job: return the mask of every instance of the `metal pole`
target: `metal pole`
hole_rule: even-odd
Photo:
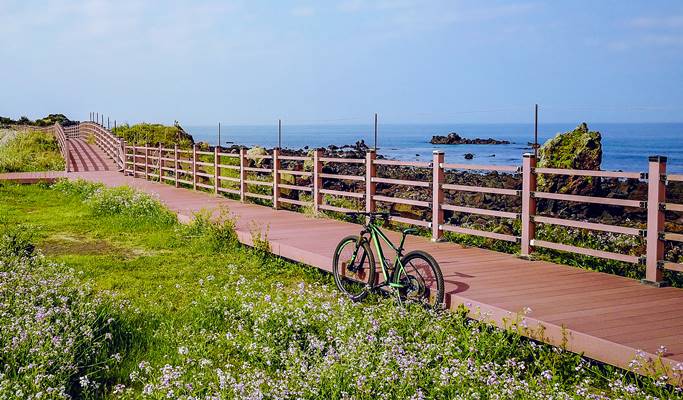
[[[535,104],[535,112],[534,133],[534,156],[537,157],[538,155],[538,146],[539,148],[538,139],[538,104]]]
[[[221,124],[219,121],[218,126],[218,146],[220,149],[221,143]]]
[[[110,129],[110,117],[107,117],[107,129]]]
[[[377,147],[378,129],[378,115],[376,112],[374,115],[374,148],[375,152],[377,151]]]
[[[281,136],[282,128],[281,119],[279,119],[278,122],[278,148],[281,148]]]

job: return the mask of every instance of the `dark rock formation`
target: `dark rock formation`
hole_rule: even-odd
[[[458,133],[452,132],[446,136],[434,135],[430,141],[431,144],[455,144],[453,145],[462,144],[510,144],[510,142],[506,140],[497,140],[492,138],[484,139],[478,138],[472,139],[462,138]]]
[[[467,160],[472,160],[474,158],[474,154],[470,153],[466,153],[465,155],[464,153],[464,158]]]

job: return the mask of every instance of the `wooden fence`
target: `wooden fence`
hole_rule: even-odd
[[[329,204],[326,198],[352,198],[365,203],[365,211],[376,211],[379,204],[400,204],[430,211],[431,221],[391,215],[392,221],[431,229],[432,240],[441,240],[445,232],[477,236],[520,244],[521,256],[530,256],[537,247],[646,266],[646,277],[642,282],[654,285],[663,285],[663,269],[683,272],[683,264],[664,261],[665,241],[683,242],[683,235],[665,231],[665,210],[683,212],[683,205],[666,201],[666,182],[683,182],[683,175],[666,174],[666,157],[650,156],[648,172],[623,172],[546,168],[537,168],[534,154],[524,154],[521,165],[500,166],[445,163],[443,151],[434,151],[432,162],[377,159],[375,151],[368,151],[365,158],[343,158],[325,157],[322,149],[312,150],[312,156],[285,155],[279,148],[268,154],[250,154],[246,148],[231,153],[217,147],[212,151],[201,151],[196,145],[190,149],[166,148],[159,146],[130,146],[97,123],[87,122],[80,125],[80,135],[94,133],[98,145],[119,164],[125,173],[137,177],[170,183],[178,187],[207,190],[219,194],[236,195],[242,202],[249,198],[272,202],[274,208],[281,208],[283,204],[311,208],[316,211],[349,212],[358,210]],[[555,193],[537,190],[537,177],[555,175],[592,178],[634,179],[648,181],[647,201]],[[569,245],[535,238],[537,224],[544,224],[641,237],[647,242],[646,251],[640,255],[624,254]],[[576,203],[607,205],[647,211],[647,229],[567,219],[537,214],[537,203],[539,199]],[[522,190],[445,183],[448,173],[461,170],[492,171],[521,175]],[[521,223],[521,236],[469,228],[446,223],[444,211],[517,220]],[[445,201],[446,190],[521,198],[521,209],[497,210],[450,204]],[[430,182],[381,177],[377,169],[382,166],[419,168],[432,173]],[[398,185],[407,189],[404,193],[410,193],[409,188],[428,188],[431,193],[431,201],[377,194],[377,184]],[[345,163],[364,167],[365,174],[357,175],[323,173],[324,166]],[[325,189],[325,181],[336,180],[361,183],[365,190],[361,192]],[[286,183],[281,179],[285,175],[307,179],[309,184]],[[304,199],[282,196],[282,190],[304,193]]]

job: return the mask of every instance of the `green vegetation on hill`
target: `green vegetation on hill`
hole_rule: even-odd
[[[463,312],[433,312],[417,306],[398,307],[393,299],[376,296],[365,303],[353,303],[340,296],[328,275],[238,244],[228,210],[221,221],[213,222],[200,215],[188,226],[178,224],[153,198],[125,189],[107,189],[95,184],[64,182],[53,187],[0,185],[0,350],[0,398],[36,398],[37,393],[66,394],[78,398],[303,398],[310,399],[499,398],[542,399],[678,397],[679,392],[665,384],[592,362],[565,351],[525,339],[516,332],[524,326],[524,314],[511,318],[508,330],[466,319]],[[33,256],[34,244],[46,255]]]
[[[71,120],[62,114],[50,114],[43,118],[32,121],[28,117],[23,116],[17,120],[14,120],[10,118],[0,116],[0,125],[23,125],[40,126],[42,127],[54,125],[55,123],[59,123],[63,126],[67,126],[75,124],[77,122]]]
[[[7,172],[20,172],[64,170],[64,161],[59,149],[58,144],[54,136],[50,132],[34,131],[18,132],[10,130],[0,130],[0,173]]]
[[[141,123],[132,125],[125,124],[117,126],[112,132],[119,137],[123,138],[128,144],[144,145],[147,143],[155,145],[160,143],[164,146],[172,146],[176,144],[182,148],[189,148],[194,142],[192,136],[185,132],[177,122],[172,126],[168,126],[160,124]]]

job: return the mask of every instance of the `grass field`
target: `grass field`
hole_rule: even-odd
[[[55,187],[0,185],[0,366],[0,398],[58,398],[64,394],[80,398],[317,398],[397,399],[414,398],[506,399],[511,398],[672,398],[680,394],[665,381],[640,378],[629,372],[597,364],[561,349],[532,342],[518,335],[513,328],[502,330],[465,318],[463,313],[435,312],[416,306],[399,307],[393,299],[376,296],[359,305],[339,296],[330,276],[311,268],[276,258],[260,250],[237,244],[228,209],[222,222],[211,222],[199,215],[191,225],[179,225],[172,214],[152,198],[126,188],[108,189],[86,183],[59,183]],[[45,255],[33,255],[32,243]]]

